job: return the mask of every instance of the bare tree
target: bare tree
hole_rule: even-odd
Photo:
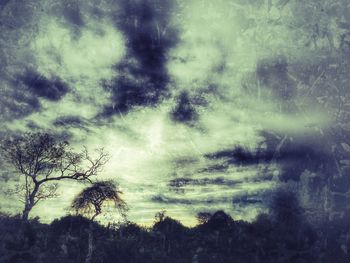
[[[92,158],[85,147],[80,153],[72,151],[67,141],[59,141],[54,136],[47,133],[27,133],[18,137],[13,137],[3,141],[0,147],[4,157],[15,169],[20,175],[24,182],[18,185],[13,192],[21,195],[21,200],[24,204],[22,219],[27,220],[31,210],[39,201],[56,196],[57,184],[60,180],[91,181],[91,177],[98,174],[109,159],[108,155],[101,149],[97,150],[97,157]]]

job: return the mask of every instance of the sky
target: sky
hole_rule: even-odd
[[[171,216],[188,225],[194,224],[197,212],[224,210],[236,219],[252,220],[260,213],[266,211],[270,193],[280,186],[286,161],[281,164],[268,157],[263,158],[258,150],[273,155],[268,139],[272,137],[281,143],[292,138],[297,142],[314,139],[323,131],[332,125],[332,115],[299,91],[303,89],[303,83],[295,78],[300,75],[298,64],[315,62],[312,37],[302,25],[311,25],[318,17],[318,9],[311,6],[301,10],[299,5],[289,1],[237,0],[189,0],[110,0],[50,1],[5,0],[0,2],[0,57],[0,136],[31,131],[46,131],[68,140],[74,149],[80,150],[84,145],[91,151],[102,146],[112,157],[96,180],[111,179],[117,181],[130,208],[128,213],[130,220],[144,224],[153,222],[155,213],[164,209]],[[44,223],[68,214],[71,200],[85,185],[80,183],[62,182],[59,189],[59,197],[39,203],[32,211],[32,216],[39,216]],[[22,208],[16,197],[0,198],[0,209],[17,214]],[[18,175],[3,171],[0,184],[2,197],[6,195],[6,190],[18,182]],[[330,49],[339,42],[329,43],[326,36],[317,43]],[[315,73],[314,84],[320,75]],[[332,25],[332,21],[322,21],[328,25]]]

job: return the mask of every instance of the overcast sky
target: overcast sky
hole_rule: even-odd
[[[112,156],[99,178],[117,180],[130,207],[130,220],[142,223],[152,222],[156,212],[164,209],[173,217],[187,224],[194,223],[196,212],[223,209],[237,219],[251,220],[260,212],[266,210],[266,197],[277,186],[281,168],[278,164],[252,161],[248,164],[235,160],[239,146],[254,153],[258,147],[266,149],[266,133],[298,136],[316,132],[314,127],[325,127],[330,124],[327,114],[314,107],[303,109],[303,114],[296,114],[295,104],[298,82],[293,78],[292,65],[308,54],[308,48],[300,37],[300,31],[289,27],[294,20],[293,7],[282,9],[276,5],[269,6],[270,1],[140,0],[43,1],[9,0],[0,2],[0,57],[0,127],[2,135],[27,131],[48,131],[68,140],[79,150],[85,144],[90,150],[103,146]],[[33,215],[38,215],[45,222],[66,214],[72,199],[84,185],[63,181],[60,188],[61,197],[43,202],[33,209]],[[21,211],[21,204],[15,198],[1,199],[0,208],[14,213]],[[1,182],[2,195],[16,180],[16,175],[4,173]]]

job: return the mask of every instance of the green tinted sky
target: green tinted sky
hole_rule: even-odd
[[[12,106],[2,112],[3,123],[2,132],[27,131],[35,127],[69,135],[72,145],[78,149],[85,144],[88,148],[105,147],[112,157],[100,178],[112,178],[119,182],[130,208],[130,219],[144,223],[150,223],[158,210],[166,209],[170,215],[188,224],[193,223],[195,214],[203,210],[224,209],[235,217],[250,220],[260,211],[265,209],[263,204],[232,204],[233,197],[261,194],[275,186],[280,167],[272,165],[267,172],[272,175],[272,180],[258,180],[261,168],[256,166],[241,168],[231,166],[224,172],[218,171],[202,172],[208,167],[221,164],[219,160],[210,160],[204,155],[240,145],[253,150],[263,141],[260,131],[281,132],[295,135],[314,132],[314,125],[328,126],[328,119],[325,113],[311,107],[305,110],[304,115],[281,112],[281,104],[285,103],[266,87],[259,94],[255,92],[259,84],[255,75],[258,62],[264,60],[272,60],[285,56],[290,63],[308,55],[313,46],[305,46],[309,36],[297,24],[309,18],[293,3],[282,8],[274,4],[269,11],[268,1],[214,1],[193,0],[189,1],[177,1],[170,13],[168,26],[177,29],[178,43],[166,51],[166,67],[171,80],[168,84],[169,96],[152,107],[137,106],[127,113],[117,114],[107,119],[96,118],[111,98],[111,93],[103,86],[119,76],[114,67],[125,60],[130,43],[125,35],[113,22],[113,18],[120,10],[118,1],[75,1],[75,7],[61,3],[45,1],[23,5],[12,3],[5,7],[3,16],[8,22],[13,20],[15,11],[22,15],[24,22],[12,30],[7,28],[9,43],[2,53],[7,59],[2,69],[2,94],[9,101],[16,96],[14,89],[26,91],[21,83],[14,84],[9,78],[17,79],[28,68],[33,68],[48,79],[56,75],[71,88],[58,102],[39,97],[41,108],[16,119],[10,110],[27,106],[15,99]],[[38,214],[45,222],[64,215],[73,197],[84,185],[63,181],[59,191],[63,194],[58,198],[43,202],[34,209],[33,216]],[[207,103],[194,105],[200,119],[190,125],[172,121],[169,114],[175,106],[177,95],[186,90],[193,98],[200,98]],[[179,192],[169,187],[169,180],[177,178],[206,179],[220,179],[213,183],[186,186]],[[21,204],[12,196],[0,206],[4,211],[19,212]],[[74,125],[56,126],[52,125],[58,118],[72,116],[80,120]],[[79,13],[84,25],[79,25],[65,15],[71,8]],[[1,183],[2,194],[17,178],[11,173],[8,180]],[[228,180],[238,181],[236,185],[224,183]],[[128,64],[137,63],[133,58],[128,58]],[[168,28],[157,28],[165,34]]]

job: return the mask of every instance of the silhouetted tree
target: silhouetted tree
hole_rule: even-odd
[[[184,236],[186,231],[186,227],[185,227],[177,220],[171,218],[167,216],[166,216],[154,224],[153,229],[153,231],[159,234],[162,241],[161,243],[162,245],[163,250],[167,254],[171,254],[174,249],[180,247]]]
[[[199,224],[203,224],[207,223],[212,216],[212,214],[208,212],[200,212],[198,213],[197,213],[196,217]]]
[[[162,210],[158,212],[155,214],[155,223],[162,222],[166,217],[166,210]]]
[[[223,211],[221,210],[220,210],[216,212],[211,216],[206,225],[211,229],[217,230],[230,228],[234,223],[232,217]]]
[[[102,206],[107,202],[113,202],[115,206],[119,211],[125,219],[126,215],[127,206],[124,200],[119,196],[123,193],[115,187],[117,186],[111,181],[102,181],[93,183],[93,185],[82,190],[82,192],[77,195],[73,201],[72,206],[73,209],[84,214],[93,214],[91,220],[93,220],[102,213]],[[93,250],[93,226],[94,225],[90,224],[88,236],[88,252],[85,261],[85,263],[91,262]]]
[[[100,181],[92,184],[92,186],[86,188],[81,191],[74,199],[72,204],[72,208],[78,213],[88,214],[92,214],[91,220],[93,220],[102,213],[102,206],[107,202],[113,202],[115,206],[119,211],[124,218],[126,216],[127,206],[125,201],[120,196],[122,193],[112,181]]]
[[[18,186],[18,188],[11,192],[25,196],[21,200],[24,204],[22,219],[27,220],[31,210],[39,201],[56,196],[57,182],[61,180],[68,179],[78,181],[91,181],[91,177],[98,174],[98,173],[108,160],[108,156],[102,149],[98,150],[98,154],[96,158],[90,157],[86,148],[80,153],[72,151],[67,141],[59,141],[54,136],[47,133],[25,133],[24,135],[4,140],[1,145],[1,149],[4,157],[11,164],[24,180],[24,183]]]

